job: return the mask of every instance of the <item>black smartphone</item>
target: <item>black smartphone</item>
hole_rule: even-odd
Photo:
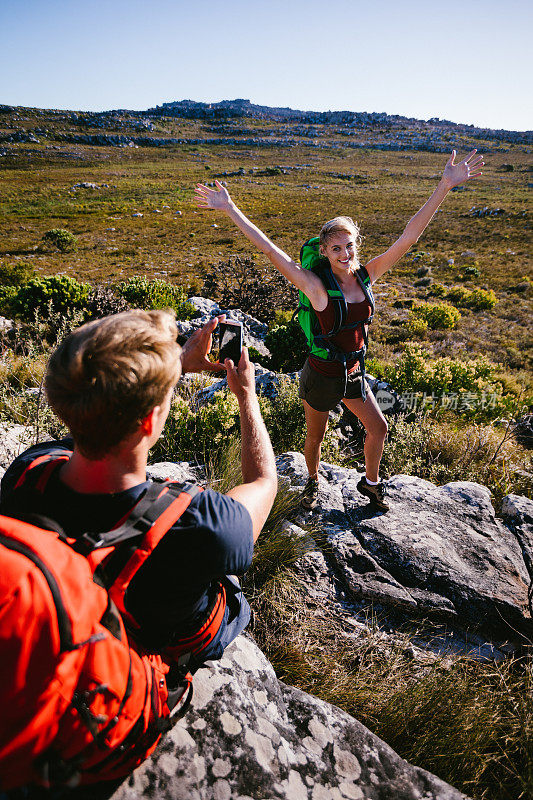
[[[236,366],[240,359],[243,343],[242,324],[234,322],[221,322],[219,325],[219,354],[218,359],[219,363],[223,364],[226,358],[230,358]]]

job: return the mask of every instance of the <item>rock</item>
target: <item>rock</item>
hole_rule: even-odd
[[[203,476],[201,470],[192,466],[189,462],[159,462],[152,465],[148,465],[146,472],[148,477],[157,482],[163,482],[167,480],[181,482],[190,482],[197,483]]]
[[[255,367],[256,392],[272,400],[277,398],[277,388],[279,384],[280,378],[277,373],[268,370],[260,365],[256,364]],[[228,388],[227,381],[224,377],[207,388],[199,390],[195,395],[192,402],[202,407],[211,401],[216,393]],[[298,380],[298,374],[297,372],[282,376],[283,379],[294,380]]]
[[[505,497],[502,502],[501,513],[504,521],[516,537],[522,550],[524,560],[530,576],[531,581],[533,581],[533,500],[520,496],[512,494]]]
[[[359,800],[388,797],[397,800],[460,800],[464,795],[428,772],[409,764],[359,722],[339,709],[278,681],[270,664],[249,637],[240,636],[227,650],[222,660],[197,673],[194,680],[195,694],[190,711],[163,739],[152,756],[112,794],[112,800],[131,800],[146,797],[162,800],[249,800],[262,797],[271,800]]]
[[[193,322],[183,321],[177,321],[179,334],[188,335],[215,315],[226,314],[227,320],[239,322],[243,325],[244,344],[249,347],[253,347],[265,356],[270,354],[264,343],[264,339],[269,330],[267,325],[237,309],[221,309],[216,302],[203,297],[190,297],[189,302],[197,309],[199,316]]]
[[[529,449],[533,449],[533,413],[528,413],[517,419],[515,421],[512,425],[513,434],[516,440],[525,447]],[[1,319],[0,321],[0,327],[1,325]]]
[[[6,317],[0,316],[0,331],[7,331],[13,328],[14,324],[14,322]]]
[[[73,189],[81,188],[85,189],[98,190],[102,188],[101,186],[95,183],[87,182],[80,182],[75,184],[70,188]]]
[[[321,463],[320,472],[319,506],[312,515],[313,522],[326,534],[330,547],[323,549],[348,594],[356,601],[377,602],[410,618],[416,617],[444,621],[461,629],[466,640],[470,631],[499,646],[510,640],[523,640],[533,636],[533,624],[527,609],[527,589],[529,578],[521,547],[512,532],[495,517],[488,489],[475,483],[458,482],[439,487],[421,479],[404,475],[396,476],[386,484],[391,503],[390,511],[384,514],[373,509],[357,491],[356,485],[360,475],[357,471]],[[287,453],[278,458],[278,471],[289,479],[292,486],[303,487],[307,474],[303,454]]]
[[[17,456],[33,443],[33,431],[28,427],[21,425],[9,425],[0,423],[0,466],[6,469]]]

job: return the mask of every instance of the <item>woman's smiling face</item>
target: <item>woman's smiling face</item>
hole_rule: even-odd
[[[352,271],[356,268],[357,252],[355,238],[351,233],[340,231],[331,235],[327,240],[325,244],[320,247],[321,254],[328,259],[333,270],[340,273]]]

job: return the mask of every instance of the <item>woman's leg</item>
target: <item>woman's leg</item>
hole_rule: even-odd
[[[362,423],[366,431],[366,435],[364,447],[366,474],[367,479],[374,482],[379,481],[379,465],[383,451],[384,443],[388,428],[387,423],[372,393],[368,390],[365,402],[360,398],[352,399],[344,398],[342,402]]]
[[[307,401],[302,400],[304,406],[307,430],[304,448],[304,455],[310,478],[317,475],[320,460],[321,446],[328,425],[329,411],[324,412],[318,411],[311,407]]]

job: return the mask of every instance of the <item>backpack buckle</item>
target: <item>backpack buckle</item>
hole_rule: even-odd
[[[87,555],[96,549],[98,549],[105,544],[104,540],[100,534],[96,533],[92,534],[93,533],[86,532],[75,541],[74,549],[82,555]]]

